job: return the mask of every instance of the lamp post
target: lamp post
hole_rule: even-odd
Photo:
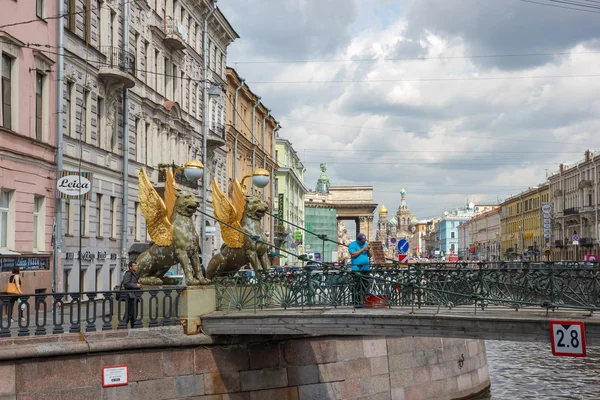
[[[174,172],[174,177],[179,171],[183,171],[186,178],[191,181],[196,181],[202,178],[204,174],[204,166],[201,161],[195,160],[190,160],[185,163],[182,167],[177,168]]]
[[[252,184],[259,188],[265,188],[269,184],[270,180],[270,174],[266,169],[262,168],[256,168],[251,175],[244,176],[241,182],[242,189],[244,185],[244,181],[248,178],[252,177]]]

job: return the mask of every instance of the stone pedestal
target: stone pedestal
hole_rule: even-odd
[[[185,334],[196,334],[200,333],[201,317],[206,314],[216,311],[216,294],[214,285],[207,286],[195,286],[186,288],[183,292],[180,300],[179,311],[180,319],[184,329]]]

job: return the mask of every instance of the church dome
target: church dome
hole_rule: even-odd
[[[416,225],[418,224],[418,220],[414,214],[411,217],[410,224],[412,225]]]
[[[388,210],[383,203],[380,208],[378,213],[379,215],[388,214]]]
[[[403,188],[405,187],[403,187],[400,192],[401,195],[405,195],[406,194],[406,190]]]
[[[398,223],[396,218],[395,216],[389,221],[389,225],[393,227],[397,226]]]

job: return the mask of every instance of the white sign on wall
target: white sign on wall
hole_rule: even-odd
[[[128,385],[128,366],[112,366],[110,367],[102,367],[102,386],[104,387],[121,386]]]

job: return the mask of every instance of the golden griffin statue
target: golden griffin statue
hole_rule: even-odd
[[[194,194],[179,189],[174,182],[174,175],[170,168],[166,172],[164,202],[154,188],[148,178],[143,167],[139,175],[139,191],[140,207],[146,221],[148,233],[154,243],[151,247],[137,258],[139,279],[140,283],[148,285],[174,284],[177,283],[164,276],[172,266],[178,263],[182,266],[188,286],[206,284],[210,283],[202,274],[199,240],[192,218],[200,204]]]
[[[211,280],[216,276],[237,271],[243,266],[249,263],[255,271],[261,269],[266,270],[270,268],[267,243],[262,224],[262,219],[268,209],[267,203],[255,196],[246,195],[237,179],[233,183],[231,202],[221,190],[215,178],[212,183],[213,205],[215,217],[238,229],[234,229],[220,222],[221,233],[224,243],[219,253],[212,257],[207,268],[206,277]],[[254,240],[254,238],[260,239],[260,241]]]

